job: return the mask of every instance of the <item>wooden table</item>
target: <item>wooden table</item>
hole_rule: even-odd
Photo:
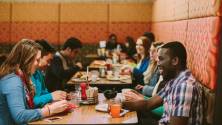
[[[132,84],[132,80],[131,75],[129,79],[119,80],[109,80],[106,78],[100,78],[95,82],[94,83],[90,82],[88,82],[92,85],[130,85]],[[78,81],[72,80],[76,78],[77,78],[77,74],[81,73],[82,74],[86,74],[86,72],[82,71],[78,72],[67,82],[67,84],[72,85],[78,84],[77,85],[85,81]]]
[[[54,116],[52,117],[62,117],[62,119],[57,120],[51,123],[44,121],[44,119],[37,121],[29,123],[30,125],[39,124],[137,124],[138,122],[137,114],[134,110],[134,112],[129,112],[122,117],[118,118],[113,118],[107,113],[95,111],[95,105],[81,105],[79,108],[75,109],[71,112],[66,114],[62,114]],[[106,101],[105,96],[104,98],[103,94],[99,93],[99,103],[105,103]],[[120,92],[119,94],[118,92],[117,98],[121,96]]]

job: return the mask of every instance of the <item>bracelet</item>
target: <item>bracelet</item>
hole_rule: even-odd
[[[47,109],[48,109],[49,115],[50,117],[50,109],[48,105],[46,105]]]

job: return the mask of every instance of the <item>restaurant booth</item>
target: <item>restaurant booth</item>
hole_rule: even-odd
[[[97,55],[97,51],[100,41],[106,41],[109,35],[113,33],[118,36],[118,42],[123,43],[127,36],[132,36],[135,40],[145,32],[149,31],[154,33],[156,37],[156,41],[162,41],[165,43],[172,41],[180,41],[185,45],[188,55],[188,67],[198,80],[200,85],[204,88],[205,108],[205,117],[208,124],[217,123],[219,111],[219,104],[218,97],[215,98],[215,93],[219,96],[222,87],[218,90],[221,84],[220,80],[219,71],[222,67],[219,61],[222,55],[221,50],[222,8],[222,4],[221,0],[83,0],[24,0],[0,0],[0,54],[5,54],[9,53],[14,44],[23,38],[29,38],[34,40],[39,39],[45,39],[58,49],[60,49],[65,40],[72,36],[79,38],[83,42],[83,46],[76,60],[82,60],[85,71],[95,58],[86,55]],[[111,119],[101,115],[100,113],[94,111],[95,107],[91,106],[77,111],[64,116],[57,116],[64,118],[61,120],[56,120],[58,124],[78,124],[82,123],[91,124],[138,124],[138,120],[136,112],[131,112],[127,114],[122,118],[118,119]],[[46,121],[41,120],[29,124],[52,124]],[[122,88],[126,88],[128,83],[124,82]],[[86,118],[82,117],[81,113],[87,114]],[[215,105],[218,112],[214,113]],[[100,101],[105,101],[102,96]],[[96,87],[104,86],[99,84]]]

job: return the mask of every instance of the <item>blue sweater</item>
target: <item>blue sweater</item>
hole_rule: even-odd
[[[144,78],[143,73],[147,70],[150,60],[148,58],[144,58],[141,62],[140,66],[133,69],[133,75],[135,82],[134,80],[135,84],[139,84],[143,83],[144,84],[143,76]]]
[[[151,78],[148,84],[149,85],[145,85],[142,91],[143,95],[151,97],[153,92],[154,88],[156,85],[159,79],[160,75],[159,70],[156,68],[154,73],[153,73]]]
[[[31,79],[33,83],[35,86],[35,95],[33,101],[34,99],[34,103],[35,107],[42,107],[46,104],[52,101],[52,97],[51,93],[49,93],[45,85],[44,78],[44,76],[41,71],[37,69],[35,73],[32,75]]]
[[[28,109],[28,106],[26,102],[26,97],[22,81],[21,80],[18,76],[13,73],[11,74],[9,74],[0,79],[0,125],[16,125],[14,124],[24,125],[31,121],[33,121],[42,118],[41,111],[40,109]]]

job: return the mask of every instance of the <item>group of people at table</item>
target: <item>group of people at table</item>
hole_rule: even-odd
[[[80,62],[73,63],[72,59],[76,57],[82,46],[82,43],[77,38],[71,37],[65,42],[61,51],[56,51],[46,40],[35,40],[23,39],[16,44],[0,67],[0,124],[4,125],[23,124],[57,114],[66,110],[69,104],[67,100],[70,96],[67,92],[63,91],[66,83],[76,72],[84,68]],[[136,111],[140,111],[145,113],[151,110],[161,112],[162,117],[159,122],[160,125],[188,125],[202,125],[203,121],[203,110],[201,96],[201,90],[195,79],[187,68],[187,55],[185,47],[180,42],[174,41],[166,43],[156,42],[153,34],[149,32],[138,38],[136,42],[127,43],[122,47],[122,51],[127,55],[127,58],[135,61],[135,65],[126,65],[122,68],[122,72],[126,71],[133,74],[133,88],[122,95],[126,98],[122,103],[125,108]],[[112,52],[117,46],[116,37],[113,33],[107,43],[106,49]],[[131,39],[130,37],[126,39]]]

